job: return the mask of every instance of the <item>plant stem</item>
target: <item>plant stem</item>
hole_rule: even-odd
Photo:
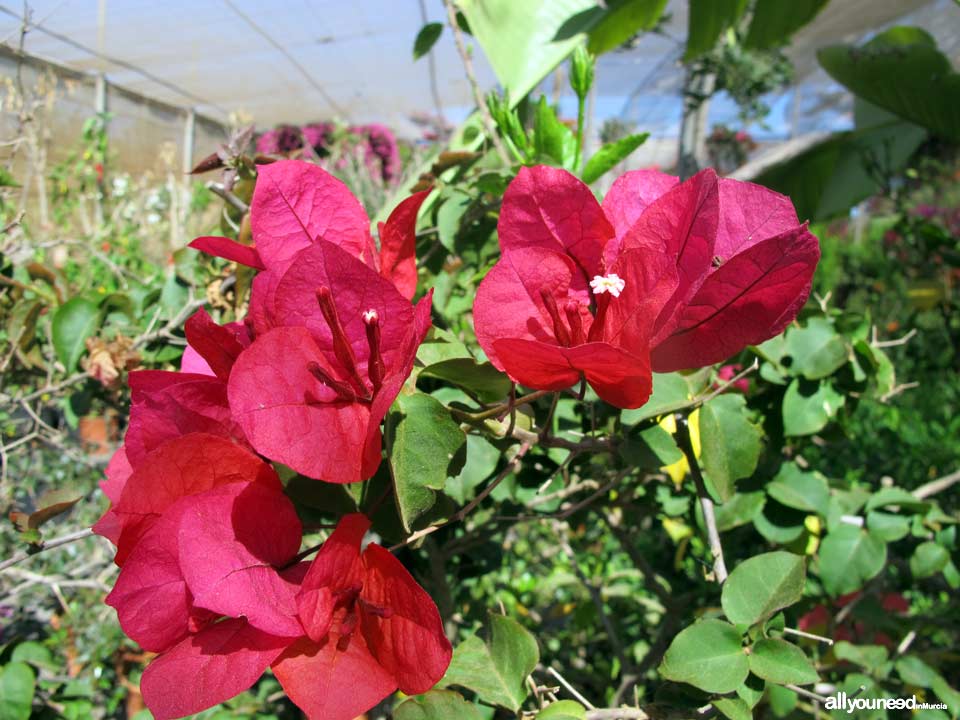
[[[714,560],[713,571],[716,581],[721,584],[725,581],[728,575],[725,564],[722,546],[716,520],[713,501],[708,492],[692,445],[686,416],[678,413],[675,417],[677,426],[675,437],[680,448],[686,457],[697,491],[703,513],[709,543]]]

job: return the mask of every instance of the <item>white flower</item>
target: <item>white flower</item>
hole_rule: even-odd
[[[600,294],[608,291],[613,297],[618,297],[625,286],[625,281],[616,274],[611,274],[606,276],[597,275],[591,280],[590,285],[595,294]]]

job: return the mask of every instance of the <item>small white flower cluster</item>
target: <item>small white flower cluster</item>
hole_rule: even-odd
[[[606,276],[597,275],[590,281],[590,285],[595,294],[601,294],[608,291],[613,297],[618,297],[625,286],[625,281],[616,274],[611,274]]]

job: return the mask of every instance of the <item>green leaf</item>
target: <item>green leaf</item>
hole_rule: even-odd
[[[432,22],[424,25],[418,33],[415,39],[413,50],[413,57],[414,61],[419,59],[430,52],[430,51],[441,36],[444,27],[442,23],[436,22]]]
[[[910,559],[910,567],[912,575],[917,579],[930,577],[942,571],[950,560],[950,555],[944,547],[933,541],[928,541],[919,545]]]
[[[844,523],[826,535],[819,547],[819,574],[825,590],[832,596],[842,595],[859,589],[865,582],[878,574],[886,563],[887,549],[886,544],[878,537],[856,526]]]
[[[80,358],[85,351],[85,340],[94,334],[101,320],[101,312],[97,304],[81,297],[75,297],[57,308],[52,318],[52,339],[57,356],[69,373],[76,369]]]
[[[721,597],[721,604],[728,619],[735,624],[752,625],[772,616],[776,612],[797,602],[801,597],[806,577],[804,557],[784,551],[776,551],[755,556],[739,564],[730,574],[723,586]]]
[[[879,490],[871,495],[866,503],[866,510],[868,511],[880,508],[895,506],[903,510],[922,513],[927,511],[930,506],[928,502],[916,497],[902,488],[896,487],[887,487]]]
[[[527,0],[520,2],[513,0],[460,0],[458,6],[467,20],[474,36],[482,48],[500,83],[513,101],[518,101],[526,95],[564,59],[583,39],[583,33],[587,27],[583,15],[596,7],[594,0]]]
[[[890,122],[882,125],[833,134],[790,159],[764,170],[754,181],[791,197],[800,218],[814,220],[823,220],[848,213],[849,209],[864,199],[882,190],[870,168],[871,161],[878,164],[889,174],[903,167],[928,134],[921,128],[906,122]]]
[[[802,471],[793,461],[782,464],[776,476],[767,486],[768,494],[782,504],[789,507],[809,512],[817,513],[825,516],[828,511],[830,495],[828,480],[820,473],[815,471]]]
[[[721,533],[752,522],[762,510],[765,502],[765,495],[763,491],[756,491],[745,493],[736,493],[728,500],[721,505],[716,506],[715,513],[718,529]]]
[[[507,708],[515,712],[519,710],[527,695],[526,679],[539,662],[539,652],[535,637],[514,620],[503,615],[491,614],[487,626],[489,635],[486,641],[476,636],[469,637],[456,648],[450,665],[440,685],[444,686],[457,685],[475,692],[482,701]]]
[[[763,697],[766,689],[766,685],[765,681],[755,675],[750,674],[742,686],[737,688],[736,694],[746,703],[747,707],[751,709],[755,707]]]
[[[795,378],[788,387],[783,400],[782,409],[785,435],[790,436],[810,435],[822,430],[844,405],[845,397],[834,389],[828,381],[813,382]]]
[[[40,643],[33,641],[26,641],[15,646],[10,657],[11,661],[25,662],[40,668],[55,670],[59,668],[58,664],[54,662],[52,655],[49,649]]]
[[[812,20],[822,9],[829,0],[792,0],[786,3],[769,0],[760,0],[756,5],[744,45],[748,49],[768,49],[786,45],[794,33]]]
[[[713,50],[722,32],[736,23],[744,12],[747,4],[746,0],[690,0],[689,7],[687,45],[683,60],[687,61]]]
[[[821,48],[817,54],[821,66],[838,82],[860,97],[906,120],[948,138],[960,139],[960,74],[953,71],[949,59],[937,49],[933,40],[926,32],[917,28],[895,27],[877,36],[861,47],[843,45]]]
[[[910,531],[910,522],[907,517],[879,511],[869,511],[866,516],[866,526],[869,531],[885,542],[895,542],[907,536]]]
[[[756,468],[761,450],[761,431],[749,420],[744,396],[737,394],[724,394],[710,400],[701,406],[699,414],[699,424],[701,447],[701,463],[721,501],[725,501],[733,496],[735,481],[751,476]]]
[[[483,437],[471,434],[466,437],[466,459],[463,467],[458,475],[447,479],[444,489],[445,493],[460,505],[466,504],[474,495],[473,490],[485,479],[491,475],[496,468],[501,455],[500,450]]]
[[[410,531],[415,520],[429,510],[435,502],[435,491],[442,490],[449,475],[459,472],[458,464],[462,461],[461,451],[466,441],[465,434],[451,417],[449,411],[436,399],[419,391],[411,395],[399,395],[392,414],[396,418],[390,446],[390,463],[395,486],[395,494],[402,521],[406,530]]]
[[[818,681],[818,675],[813,665],[800,648],[779,638],[764,638],[753,644],[749,658],[750,671],[759,677],[777,684],[810,684]]]
[[[725,697],[713,701],[712,703],[722,715],[731,720],[752,720],[753,716],[751,708],[742,698],[736,697]]]
[[[621,419],[623,423],[630,425],[687,407],[697,394],[705,387],[708,373],[695,373],[691,375],[683,375],[679,373],[670,373],[664,374],[654,373],[652,394],[647,403],[640,408],[631,410],[624,410],[621,414]]]
[[[490,403],[504,400],[510,392],[511,382],[509,378],[488,362],[479,363],[474,358],[454,358],[429,365],[420,372],[421,376],[441,379],[462,388],[477,397],[481,402]]]
[[[536,720],[585,720],[586,716],[586,710],[580,703],[570,700],[562,700],[560,701],[551,703],[536,715]]]
[[[707,692],[722,693],[732,692],[744,682],[749,671],[749,662],[742,646],[741,635],[733,625],[716,619],[706,619],[683,630],[675,637],[665,654],[659,670],[664,679],[687,683]]]
[[[876,674],[887,661],[889,656],[888,649],[881,645],[855,645],[846,641],[838,641],[834,646],[833,650],[838,660],[845,660],[862,667],[872,674]]]
[[[937,671],[916,655],[909,655],[897,660],[895,667],[902,681],[909,684],[924,688],[929,688],[939,675]]]
[[[843,339],[826,318],[810,318],[805,327],[799,328],[791,328],[786,335],[786,352],[792,359],[790,370],[791,374],[799,374],[810,380],[817,380],[831,375],[848,361],[849,354]]]
[[[609,0],[606,4],[606,11],[589,32],[588,50],[596,56],[617,48],[640,32],[652,29],[658,22],[667,4],[667,0]]]
[[[465,192],[454,191],[445,197],[437,212],[437,228],[439,240],[446,250],[454,252],[457,232],[463,215],[473,202],[473,198]]]
[[[449,690],[439,690],[435,689],[424,694],[410,698],[399,704],[393,711],[393,720],[449,720],[453,718],[468,720],[483,720],[484,716],[476,706],[463,698],[459,693]]]
[[[799,699],[797,693],[779,685],[771,684],[768,689],[768,697],[771,709],[775,717],[780,718],[784,718],[791,714],[796,707]]]
[[[583,168],[582,177],[583,182],[591,184],[626,158],[646,141],[650,133],[639,133],[630,135],[614,142],[602,146],[590,159]]]
[[[12,174],[4,167],[0,167],[0,187],[11,187],[15,188],[21,186],[16,181]]]
[[[0,720],[27,720],[31,717],[32,701],[35,690],[35,677],[31,668],[25,662],[10,662],[0,670]]]
[[[559,121],[555,109],[550,106],[545,96],[541,97],[536,109],[534,125],[534,148],[538,160],[570,169],[575,161],[576,147],[575,136],[569,127]]]

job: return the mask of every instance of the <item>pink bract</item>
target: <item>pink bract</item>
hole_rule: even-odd
[[[523,168],[505,194],[498,227],[502,256],[479,287],[473,309],[477,339],[492,362],[520,383],[539,389],[564,389],[584,377],[604,400],[620,407],[639,407],[649,398],[652,371],[667,372],[713,364],[781,332],[805,303],[820,250],[816,238],[798,221],[789,199],[759,186],[718,177],[709,169],[684,182],[652,170],[629,172],[615,182],[601,207],[587,187],[571,174],[553,167]]]

